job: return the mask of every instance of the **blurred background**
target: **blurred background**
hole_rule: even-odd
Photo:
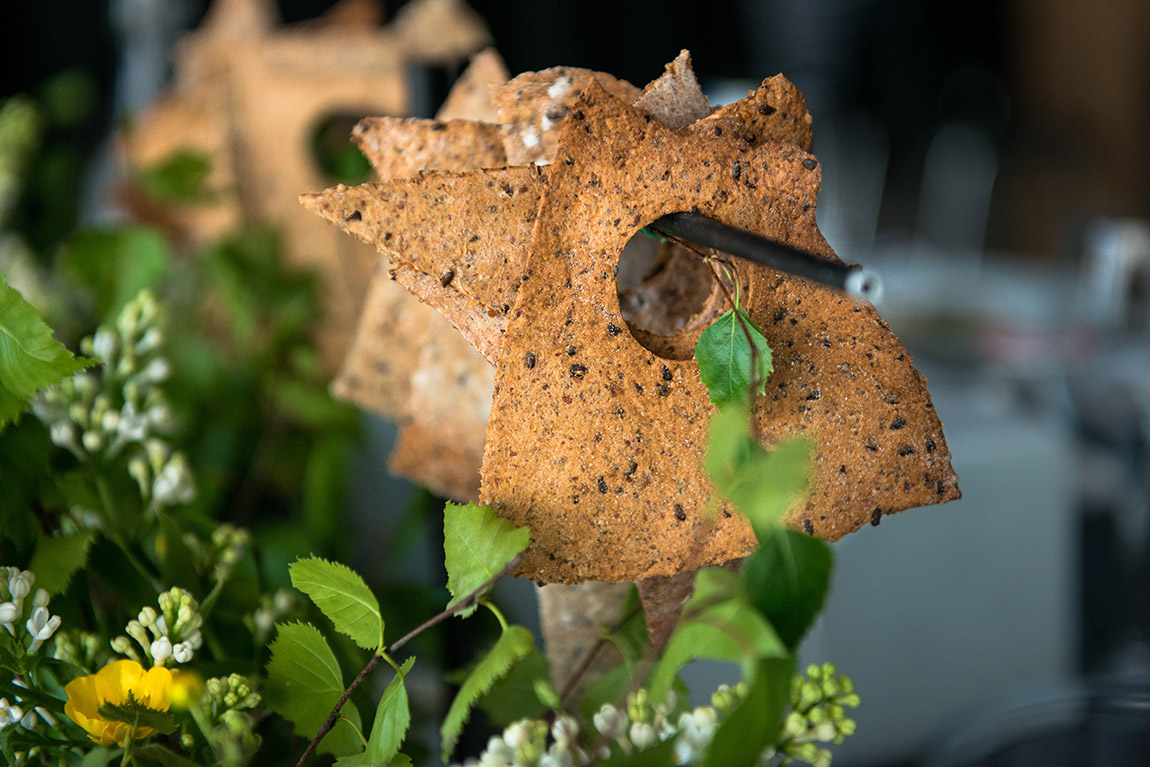
[[[840,765],[1049,764],[1050,755],[1144,754],[1150,713],[1150,332],[1150,4],[1133,0],[938,0],[713,0],[709,2],[473,0],[511,73],[563,64],[607,71],[642,86],[684,47],[714,105],[740,98],[763,78],[781,71],[805,92],[825,180],[818,207],[821,229],[842,258],[872,266],[886,285],[880,308],[926,375],[961,479],[964,500],[896,517],[837,543],[838,566],[829,607],[804,648],[810,661],[832,660],[853,677],[863,697],[858,732],[835,756]],[[46,172],[58,184],[32,219],[45,248],[66,220],[97,221],[118,215],[106,194],[111,130],[158,96],[172,76],[172,46],[208,9],[204,0],[58,0],[52,4],[9,3],[0,30],[0,97],[31,93],[58,109],[56,153]],[[349,516],[364,533],[351,561],[371,573],[373,545],[396,534],[404,519],[378,510],[410,507],[413,489],[380,473],[394,428],[365,416],[368,443],[352,458]],[[410,70],[408,112],[428,115],[458,67],[434,65]],[[333,5],[323,0],[281,0],[284,24],[313,19]],[[433,552],[409,565],[437,579]],[[530,612],[534,599],[513,589],[507,598]],[[379,4],[390,19],[403,3]]]

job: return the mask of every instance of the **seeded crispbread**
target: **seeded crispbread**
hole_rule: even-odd
[[[656,116],[669,128],[677,130],[709,115],[711,110],[708,99],[702,91],[690,63],[690,53],[684,49],[674,60],[666,65],[664,74],[647,85],[638,99],[634,102],[634,106]]]
[[[425,337],[411,384],[411,393],[407,412],[401,423],[396,443],[389,459],[389,467],[393,473],[414,478],[436,494],[462,502],[477,499],[480,467],[493,386],[494,368],[481,358],[463,337],[452,331],[441,336]]]
[[[381,179],[404,178],[419,170],[462,170],[505,166],[506,158],[497,126],[487,123],[458,120],[447,121],[412,118],[370,117],[359,121],[353,132],[353,139]]]
[[[781,141],[793,144],[807,152],[811,152],[813,139],[812,121],[803,95],[784,75],[776,75],[765,79],[757,89],[750,91],[747,97],[719,108],[702,121],[705,127],[717,135],[733,133],[752,145],[765,140]]]
[[[407,268],[428,277],[408,280],[413,291],[433,305],[466,311],[466,317],[445,313],[459,329],[503,324],[514,303],[518,286],[525,276],[522,255],[529,245],[541,191],[540,170],[530,167],[511,167],[478,173],[426,172],[413,178],[351,187],[340,186],[300,198],[302,203],[355,236],[374,245],[387,256],[392,270]],[[501,343],[496,339],[496,347],[486,352],[494,363]],[[447,302],[443,296],[458,293],[465,301]],[[451,289],[446,295],[437,288]]]
[[[490,35],[482,18],[461,0],[414,0],[401,7],[392,26],[400,44],[410,56],[418,60],[438,64],[450,64],[461,60],[490,43]]]
[[[837,261],[814,224],[819,162],[799,147],[810,145],[810,124],[801,95],[782,76],[769,79],[746,99],[675,131],[590,82],[569,107],[554,163],[509,214],[496,189],[498,175],[513,169],[466,174],[428,173],[380,198],[334,189],[310,202],[325,216],[377,245],[408,233],[392,275],[446,313],[484,327],[463,332],[498,363],[496,392],[484,455],[482,497],[513,522],[532,526],[534,541],[519,572],[542,582],[615,581],[670,575],[743,556],[755,546],[747,524],[721,507],[700,467],[712,407],[689,354],[700,329],[724,308],[714,289],[691,326],[662,338],[630,328],[620,314],[614,272],[620,250],[641,227],[664,213],[690,209]],[[871,306],[756,265],[737,262],[745,308],[762,327],[775,352],[775,370],[753,414],[753,429],[765,444],[803,432],[818,446],[812,499],[788,518],[790,525],[832,540],[895,511],[959,496],[939,421],[912,361]],[[481,256],[474,269],[456,249],[481,231],[503,242],[502,257]],[[519,263],[507,236],[529,222],[536,227],[529,254]],[[503,215],[518,223],[510,229],[482,219]],[[448,245],[435,257],[420,257],[435,240]]]
[[[700,465],[712,408],[694,360],[663,359],[637,343],[617,310],[613,272],[623,245],[643,226],[666,212],[694,209],[719,220],[791,244],[827,259],[837,259],[817,230],[814,205],[820,178],[817,160],[794,145],[716,133],[705,120],[676,133],[593,84],[585,88],[564,128],[549,178],[523,285],[505,335],[485,453],[481,497],[514,523],[530,525],[534,542],[519,572],[541,582],[615,581],[673,574],[745,555],[755,547],[754,536],[739,515],[707,512],[719,505]],[[752,264],[738,264],[746,309],[763,328],[775,354],[775,371],[755,411],[755,428],[768,444],[790,434],[807,433],[819,447],[814,497],[787,521],[833,541],[882,514],[958,496],[938,418],[908,356],[873,309],[839,294]],[[901,419],[900,435],[890,437],[894,417]],[[839,481],[842,466],[851,481]],[[863,363],[871,352],[879,363]]]
[[[630,103],[641,95],[641,91],[629,83],[605,73],[570,67],[553,67],[542,71],[522,73],[504,84],[492,86],[490,91],[491,101],[496,108],[509,165],[546,164],[553,158],[560,127],[569,109],[584,88],[593,80]]]
[[[493,123],[498,122],[498,115],[491,101],[490,87],[504,83],[509,79],[509,74],[502,59],[494,49],[489,48],[481,51],[472,58],[468,66],[453,85],[446,99],[436,114],[436,118],[440,120],[465,119]]]

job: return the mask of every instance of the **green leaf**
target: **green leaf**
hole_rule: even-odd
[[[91,365],[94,361],[76,357],[52,337],[52,331],[42,320],[36,310],[14,289],[9,287],[0,274],[0,428],[15,419],[37,392],[62,380]]]
[[[720,724],[704,758],[704,767],[754,767],[761,763],[761,757],[765,748],[776,745],[781,730],[783,715],[789,699],[790,683],[794,668],[793,658],[764,658],[756,664],[755,675],[743,700]]]
[[[155,547],[159,560],[161,575],[165,583],[176,583],[194,592],[199,585],[200,579],[197,573],[195,556],[188,544],[181,522],[187,520],[186,516],[173,514],[161,510],[156,513],[159,529]]]
[[[292,723],[296,734],[309,739],[314,737],[345,689],[339,665],[328,643],[317,629],[308,623],[277,624],[278,634],[270,645],[271,657],[267,666],[268,677],[263,697],[270,709]],[[357,731],[345,721],[340,721],[321,741],[319,749],[341,757],[362,752],[363,744]],[[340,715],[358,726],[361,720],[357,709],[348,701],[343,708]]]
[[[540,698],[536,685],[542,683],[549,687],[549,669],[541,653],[534,649],[513,665],[509,672],[478,700],[477,706],[484,711],[492,725],[504,728],[520,719],[540,717],[547,713],[548,707]]]
[[[341,516],[345,503],[348,462],[351,445],[349,440],[336,436],[324,436],[314,441],[308,453],[301,490],[303,521],[309,536],[317,545],[317,549],[333,542],[343,533],[344,527],[341,523]]]
[[[833,565],[833,552],[824,541],[778,526],[766,536],[759,539],[760,548],[747,559],[742,572],[743,587],[752,605],[761,612],[774,627],[783,643],[794,650],[821,610],[829,587]]]
[[[89,230],[76,233],[69,241],[62,252],[62,264],[80,283],[91,290],[98,311],[103,319],[113,321],[121,309],[143,289],[154,287],[168,271],[170,258],[168,247],[164,239],[156,232],[144,227],[134,227],[111,232]]]
[[[147,196],[160,203],[183,204],[207,201],[211,195],[206,185],[211,169],[210,159],[206,154],[187,150],[178,150],[162,160],[137,172],[136,179],[143,191]]]
[[[526,549],[530,542],[530,530],[526,527],[516,528],[508,521],[498,516],[490,508],[471,503],[460,505],[448,501],[444,509],[445,565],[448,576],[448,588],[453,597],[448,607],[452,607],[495,576],[516,556]],[[473,605],[458,613],[465,618],[475,611]]]
[[[646,657],[650,644],[649,632],[636,588],[632,587],[619,611],[621,622],[616,630],[603,636],[619,650],[625,666],[630,669]]]
[[[763,393],[767,377],[773,370],[771,351],[761,331],[743,309],[739,308],[725,313],[701,334],[696,346],[695,355],[703,382],[707,386],[711,401],[718,407]],[[752,383],[756,384],[755,391],[751,392]]]
[[[138,758],[132,762],[138,761],[158,763],[162,767],[198,767],[201,763],[186,758],[175,753],[169,749],[156,743],[149,743],[135,748],[134,755]]]
[[[405,686],[405,678],[414,664],[415,658],[411,657],[405,662],[389,684],[379,702],[365,754],[365,763],[373,765],[387,764],[396,756],[410,724],[410,714],[407,690]]]
[[[756,661],[762,658],[787,656],[787,649],[770,625],[747,601],[739,587],[739,574],[716,568],[699,570],[696,579],[695,592],[684,607],[683,617],[672,635],[649,684],[651,700],[662,700],[672,685],[680,669],[692,660],[703,658],[729,662]]]
[[[748,519],[757,536],[761,538],[778,526],[783,514],[808,493],[811,458],[814,450],[809,441],[800,437],[784,440],[767,451],[746,430],[746,421],[739,427],[740,407],[724,408],[713,418],[707,454],[704,459],[704,467],[719,493],[733,503]]]
[[[79,767],[106,767],[112,759],[114,755],[113,750],[100,746],[94,748],[86,754],[80,762]]]
[[[139,702],[129,693],[128,700],[121,704],[103,703],[97,709],[99,716],[106,720],[125,723],[135,728],[144,727],[150,728],[161,734],[170,734],[177,729],[173,715],[167,711],[162,711],[150,708]]]
[[[36,585],[45,589],[52,595],[58,595],[65,591],[74,573],[86,565],[89,550],[95,538],[95,531],[86,531],[74,535],[58,537],[40,536],[28,569],[36,574]]]
[[[515,663],[529,654],[534,646],[533,636],[528,630],[520,626],[509,626],[502,634],[494,646],[474,667],[462,685],[451,705],[440,731],[442,742],[442,757],[445,764],[450,757],[476,700],[487,691],[500,679],[505,676]]]
[[[378,602],[361,577],[342,564],[329,562],[320,558],[312,557],[294,562],[289,569],[293,586],[308,595],[332,622],[336,630],[349,636],[356,644],[365,649],[376,650],[383,647],[384,622],[381,616]]]

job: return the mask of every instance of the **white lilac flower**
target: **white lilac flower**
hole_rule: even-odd
[[[52,616],[46,607],[36,607],[25,625],[33,640],[29,648],[29,653],[35,653],[43,642],[52,636],[61,624],[61,618],[57,616]]]
[[[169,637],[162,636],[151,643],[149,651],[152,656],[154,665],[159,666],[163,666],[173,653],[173,647]]]
[[[560,715],[556,719],[551,728],[551,734],[556,743],[562,745],[565,749],[571,744],[576,742],[579,732],[579,726],[577,721],[572,717],[568,715]]]
[[[89,452],[98,452],[104,446],[104,440],[101,434],[93,430],[89,430],[84,432],[81,438],[81,442],[84,448]]]
[[[153,482],[152,489],[152,495],[156,502],[165,505],[187,503],[195,499],[195,488],[190,470],[183,454],[177,453],[169,459]]]
[[[37,589],[33,599],[33,608],[43,607],[47,607],[50,601],[50,594],[46,589],[41,588]]]
[[[480,767],[513,767],[516,757],[514,749],[502,738],[494,735],[489,741],[486,750],[480,755],[479,762]]]
[[[574,760],[571,751],[557,743],[551,746],[547,752],[541,758],[539,762],[539,767],[574,767]]]
[[[51,423],[49,427],[49,437],[51,442],[55,445],[68,450],[79,457],[83,451],[77,439],[75,424],[67,420],[59,420]]]
[[[138,374],[140,379],[148,383],[160,383],[168,379],[171,374],[171,366],[167,359],[162,357],[156,357],[149,361],[145,367]]]
[[[135,402],[128,401],[120,411],[120,418],[117,427],[118,439],[128,442],[143,442],[149,434],[149,420],[146,414],[140,412]]]
[[[0,603],[0,623],[9,629],[10,633],[19,611],[13,602],[9,601]]]
[[[0,729],[3,729],[21,720],[24,715],[22,708],[14,702],[11,706],[6,698],[0,698]]]
[[[610,704],[603,704],[593,718],[593,724],[600,734],[609,739],[617,739],[624,736],[628,724],[626,715],[621,711]]]
[[[107,328],[101,327],[95,333],[91,340],[92,350],[91,354],[103,363],[108,364],[113,360],[116,354],[116,349],[118,345],[118,339],[115,333],[111,330]]]
[[[178,663],[187,663],[191,661],[193,657],[193,649],[188,642],[180,642],[172,646],[172,658]]]
[[[630,726],[629,735],[631,741],[637,750],[643,750],[655,744],[658,740],[655,729],[650,723],[644,722],[635,722]]]
[[[34,573],[27,571],[15,571],[10,574],[8,583],[8,587],[12,600],[18,605],[22,604],[23,599],[31,592],[35,579]]]

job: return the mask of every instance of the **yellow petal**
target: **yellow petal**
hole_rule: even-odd
[[[165,712],[170,707],[173,682],[173,675],[166,667],[153,667],[147,671],[132,689],[135,699],[149,708]]]

